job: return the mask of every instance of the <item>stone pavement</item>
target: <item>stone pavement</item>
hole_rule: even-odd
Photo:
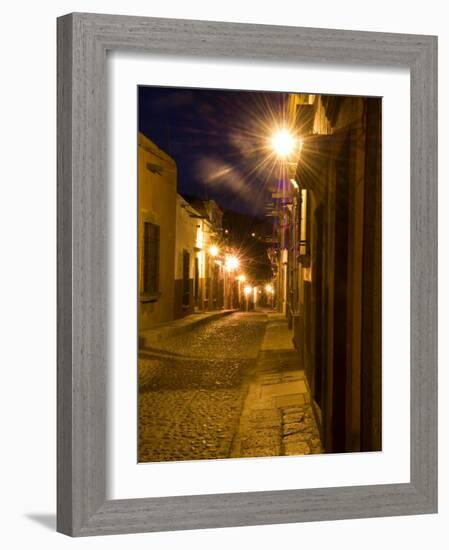
[[[178,320],[160,324],[150,329],[143,330],[139,332],[139,349],[153,346],[171,337],[185,334],[191,330],[204,323],[216,320],[239,310],[229,309],[227,310],[210,311],[194,313]]]
[[[238,428],[243,404],[247,394],[248,382],[254,371],[265,331],[266,318],[265,314],[237,312],[207,323],[197,324],[187,332],[166,337],[152,347],[148,346],[139,353],[139,462],[183,460],[197,460],[229,458],[233,440]]]
[[[241,418],[238,433],[234,440],[231,452],[231,457],[253,457],[316,454],[323,453],[319,433],[313,414],[308,391],[303,371],[298,369],[298,360],[285,317],[280,314],[270,312],[255,371],[255,375],[250,383]]]

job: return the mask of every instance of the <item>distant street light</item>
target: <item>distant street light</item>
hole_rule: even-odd
[[[269,294],[273,293],[273,286],[271,284],[267,284],[265,287],[266,292]]]
[[[229,306],[232,310],[233,304],[233,282],[235,281],[235,277],[233,280],[233,274],[238,268],[240,264],[239,260],[236,256],[232,255],[227,255],[225,258],[225,276],[224,280],[225,296],[228,295]],[[229,275],[226,274],[229,273]]]
[[[248,285],[244,287],[245,303],[245,307],[246,311],[249,311],[249,306],[250,296],[253,291],[253,288],[250,286]]]
[[[238,276],[237,279],[237,280],[241,282],[245,282],[246,278],[246,276],[242,274]]]
[[[219,250],[217,246],[216,245],[212,245],[209,250],[210,255],[213,257],[214,257],[218,256],[219,252]]]
[[[225,266],[227,271],[233,271],[237,269],[238,269],[240,263],[238,258],[235,256],[230,255],[226,257],[226,261]]]

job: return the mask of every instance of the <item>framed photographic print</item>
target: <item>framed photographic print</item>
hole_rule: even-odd
[[[437,510],[437,234],[436,230],[437,140],[436,37],[72,13],[58,19],[58,531],[75,536],[429,513]]]

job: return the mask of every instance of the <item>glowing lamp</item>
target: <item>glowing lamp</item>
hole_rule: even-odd
[[[286,157],[293,152],[295,146],[296,140],[292,134],[286,129],[281,129],[274,134],[271,141],[271,144],[274,151],[279,157]]]
[[[236,270],[239,266],[239,261],[237,257],[235,256],[227,256],[226,261],[226,267],[227,271],[231,271]]]

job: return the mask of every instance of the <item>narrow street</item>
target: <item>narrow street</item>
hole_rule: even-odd
[[[138,461],[142,462],[378,451],[382,450],[382,97],[310,93],[190,89],[139,85],[137,270],[138,274],[139,423]]]
[[[261,456],[287,454],[308,454],[315,451],[307,445],[295,446],[291,453],[283,443],[284,418],[301,427],[315,443],[315,449],[320,447],[319,436],[310,410],[305,410],[308,400],[302,373],[298,375],[295,351],[291,349],[285,322],[270,323],[266,312],[237,312],[190,329],[187,333],[166,338],[161,342],[141,350],[139,364],[139,462],[155,461],[228,458],[234,456]],[[274,327],[277,350],[266,349],[267,327]],[[272,397],[283,400],[275,404]],[[303,394],[297,394],[299,386]]]

